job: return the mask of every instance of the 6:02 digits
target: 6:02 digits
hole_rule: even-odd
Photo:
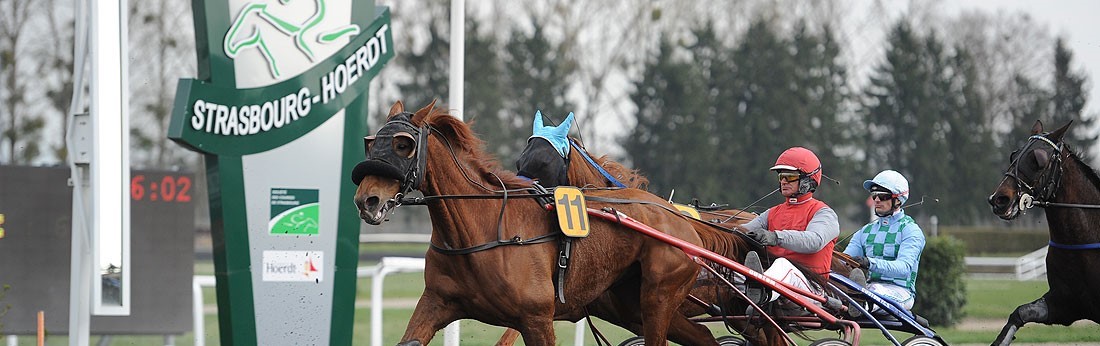
[[[190,190],[192,183],[191,177],[185,176],[179,176],[165,175],[158,181],[154,179],[147,180],[145,174],[136,174],[131,177],[131,197],[133,200],[140,201],[146,198],[151,201],[178,202],[191,202]]]

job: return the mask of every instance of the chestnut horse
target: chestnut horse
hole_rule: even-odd
[[[1010,345],[1020,327],[1029,322],[1069,325],[1078,320],[1087,319],[1100,323],[1100,230],[1100,176],[1065,145],[1063,140],[1070,123],[1050,133],[1043,133],[1042,123],[1037,121],[1031,130],[1032,135],[1022,147],[1013,152],[1003,179],[989,198],[993,213],[1005,220],[1014,219],[1021,212],[1033,206],[1044,207],[1049,230],[1050,243],[1046,259],[1048,290],[1044,295],[1033,302],[1021,305],[1014,310],[993,345]]]
[[[650,181],[636,170],[632,170],[605,156],[594,158],[575,138],[565,138],[571,147],[564,158],[548,138],[532,137],[516,162],[517,173],[538,181],[546,188],[563,185],[603,188],[625,187],[630,188],[643,188]],[[763,248],[747,241],[742,236],[720,228],[735,227],[752,219],[755,214],[738,210],[723,210],[709,215],[718,218],[717,226],[691,219],[693,226],[703,243],[703,247],[718,254],[740,262],[748,251],[755,250],[761,253],[766,253]],[[731,309],[730,303],[736,296],[728,286],[702,277],[690,294],[710,305],[730,309],[724,313],[735,311],[744,311],[744,305],[739,304]],[[753,345],[777,345],[784,344],[785,339],[778,335],[764,336],[753,330],[746,330],[746,325],[739,324],[737,329],[746,331],[745,335]],[[628,329],[631,321],[620,320],[631,316],[613,313],[600,308],[614,307],[618,304],[598,304],[590,312],[603,319]],[[708,312],[706,307],[692,302],[686,302],[680,306],[680,312],[686,316],[699,316]],[[509,338],[514,339],[515,334],[509,330],[496,345],[510,345]],[[540,126],[541,122],[536,117],[535,126]],[[603,168],[604,172],[600,171],[597,166]],[[562,137],[556,141],[563,142]],[[604,297],[609,300],[615,297]],[[569,123],[568,119],[562,126]]]
[[[367,160],[357,166],[352,177],[358,185],[354,201],[364,222],[374,225],[382,223],[393,209],[401,205],[404,195],[414,189],[422,191],[432,221],[431,251],[426,252],[425,287],[399,345],[426,345],[439,329],[456,320],[467,318],[519,330],[527,345],[556,345],[552,320],[578,320],[586,315],[584,309],[606,291],[625,296],[636,295],[633,305],[644,312],[641,327],[647,345],[664,345],[668,339],[681,344],[717,345],[707,328],[692,322],[675,310],[686,298],[700,268],[682,251],[668,244],[615,223],[591,218],[589,236],[573,240],[572,258],[562,288],[565,304],[555,298],[555,271],[559,250],[554,242],[542,242],[560,235],[555,218],[541,205],[521,196],[531,184],[502,169],[483,149],[481,140],[475,137],[468,125],[430,104],[411,115],[399,101],[391,108],[388,121],[374,136],[366,137]],[[590,201],[589,208],[614,208],[647,225],[694,244],[702,243],[689,222],[646,203],[669,204],[639,189],[588,192],[588,196],[635,200],[645,203],[618,204]]]

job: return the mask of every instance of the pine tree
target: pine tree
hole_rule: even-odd
[[[923,195],[938,198],[940,202],[909,211],[911,215],[936,215],[947,224],[967,222],[986,210],[981,202],[989,189],[973,181],[994,181],[997,168],[987,153],[995,151],[985,101],[977,90],[977,78],[974,63],[963,48],[948,50],[934,32],[921,36],[902,20],[891,33],[885,62],[877,68],[865,93],[867,100],[864,118],[869,130],[866,148],[869,161],[876,172],[883,169],[898,170],[910,180],[913,202]]]
[[[667,38],[662,38],[655,57],[643,67],[641,79],[634,83],[635,90],[631,95],[631,99],[638,109],[635,118],[637,122],[627,137],[623,139],[622,145],[634,167],[641,170],[650,180],[650,190],[661,194],[669,192],[674,188],[679,189],[677,195],[706,198],[690,186],[701,174],[695,167],[685,166],[685,160],[689,157],[704,157],[695,151],[704,146],[692,141],[690,131],[681,131],[682,127],[692,125],[700,105],[705,104],[702,74],[694,64],[676,61],[673,57],[677,49]]]
[[[476,19],[467,18],[467,32],[465,46],[467,63],[465,69],[465,106],[464,117],[465,121],[472,124],[474,130],[487,144],[487,149],[497,154],[505,168],[515,158],[502,155],[512,152],[502,152],[513,139],[516,129],[501,119],[505,115],[504,102],[506,96],[499,44],[492,33],[482,34],[481,25]]]
[[[1087,79],[1085,75],[1071,71],[1071,66],[1073,55],[1062,39],[1056,41],[1054,60],[1055,67],[1054,90],[1051,100],[1053,107],[1051,121],[1047,126],[1052,129],[1061,126],[1070,121],[1074,122],[1074,130],[1069,133],[1070,142],[1075,146],[1075,152],[1087,161],[1091,161],[1091,153],[1098,136],[1094,131],[1089,131],[1095,121],[1095,117],[1084,114],[1083,110],[1087,101],[1087,91],[1083,89]]]
[[[448,82],[449,78],[449,39],[444,39],[438,25],[430,24],[428,28],[428,43],[424,50],[420,52],[412,51],[406,54],[398,54],[396,58],[398,64],[405,67],[412,80],[397,85],[399,93],[408,107],[416,109],[436,100],[441,102],[447,98],[449,94]],[[429,23],[445,22],[445,18],[436,18]],[[427,11],[432,14],[437,11]]]
[[[545,26],[536,16],[528,19],[534,30],[529,34],[518,28],[513,29],[504,49],[504,68],[506,97],[501,118],[503,128],[511,129],[500,137],[501,141],[490,147],[504,158],[514,159],[525,145],[525,141],[530,135],[531,122],[536,110],[541,110],[543,114],[551,116],[553,120],[560,121],[576,107],[565,98],[571,83],[570,78],[576,66],[568,51],[564,51],[559,43],[551,42],[546,36]]]

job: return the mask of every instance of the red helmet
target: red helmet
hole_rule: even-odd
[[[814,180],[816,184],[820,184],[822,173],[821,164],[817,156],[811,151],[802,147],[793,147],[783,152],[778,158],[771,170],[796,170],[807,175]]]

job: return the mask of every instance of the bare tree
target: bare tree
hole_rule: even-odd
[[[979,86],[979,93],[985,100],[989,110],[989,119],[984,119],[989,125],[1002,124],[992,128],[999,133],[1005,133],[1012,130],[1012,124],[1018,124],[1020,119],[1015,119],[1012,110],[1018,102],[1022,85],[1016,81],[1022,79],[1040,85],[1052,85],[1053,66],[1050,62],[1049,50],[1034,47],[1052,47],[1054,40],[1045,26],[1035,22],[1031,17],[1023,13],[1002,13],[991,14],[984,12],[972,11],[963,13],[945,23],[944,31],[953,34],[945,37],[953,46],[964,47],[973,58],[980,63],[975,65],[978,72]]]
[[[41,57],[41,64],[38,68],[38,75],[45,88],[45,95],[51,109],[49,117],[51,123],[58,124],[59,131],[56,135],[56,144],[50,146],[50,150],[59,161],[64,162],[67,156],[67,150],[65,143],[67,132],[66,122],[73,93],[73,79],[75,19],[71,1],[49,0],[43,8],[46,29],[51,39],[41,41],[37,47],[35,56]]]
[[[166,168],[182,165],[194,165],[196,157],[180,147],[169,142],[167,134],[176,85],[180,76],[194,76],[195,72],[193,27],[191,23],[190,3],[179,1],[137,1],[131,3],[129,23],[131,112],[131,153],[134,165],[139,167]]]
[[[2,0],[0,4],[0,88],[0,101],[3,119],[0,134],[5,142],[0,142],[0,146],[6,146],[8,163],[29,164],[40,154],[38,141],[36,137],[45,125],[45,120],[26,111],[29,97],[27,69],[33,70],[34,60],[24,59],[29,42],[24,38],[33,15],[31,0]]]

